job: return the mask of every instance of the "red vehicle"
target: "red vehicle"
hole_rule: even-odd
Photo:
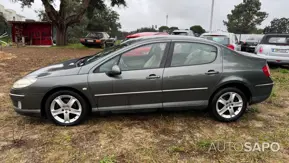
[[[133,34],[127,36],[126,39],[134,38],[147,36],[160,35],[170,35],[168,33],[164,32],[142,32]]]
[[[169,35],[168,33],[162,32],[140,32],[142,33],[137,33],[129,35],[126,37],[126,41],[128,39],[142,37],[146,36],[161,35]],[[135,49],[137,50],[130,51],[130,52],[125,54],[125,56],[129,56],[144,55],[148,55],[151,49],[151,47],[149,46],[141,48],[139,48]]]

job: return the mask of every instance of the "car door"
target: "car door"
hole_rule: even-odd
[[[103,64],[97,69],[97,73],[89,77],[89,82],[97,103],[99,110],[119,110],[136,109],[155,108],[162,107],[162,93],[161,89],[162,85],[162,76],[164,69],[165,59],[168,49],[167,42],[154,42],[156,43],[146,44],[132,49],[122,54],[107,62],[109,64]],[[116,64],[121,68],[121,74],[116,76],[110,76],[105,74],[111,69],[111,67]]]
[[[174,48],[171,48],[164,72],[163,77],[163,107],[165,108],[169,107],[184,106],[207,107],[209,101],[210,91],[217,83],[220,79],[222,72],[222,60],[219,48],[216,46],[208,44],[189,42],[176,42],[171,45]]]

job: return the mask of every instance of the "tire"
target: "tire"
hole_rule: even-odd
[[[66,90],[61,90],[50,95],[47,99],[45,105],[45,111],[47,115],[48,118],[58,125],[65,126],[71,126],[80,124],[87,116],[89,109],[87,104],[83,97],[79,95],[79,94],[72,91]],[[71,100],[72,105],[69,104],[70,100]],[[67,116],[68,118],[70,120],[67,120]],[[51,113],[54,112],[54,115]],[[57,100],[56,102],[56,98],[58,98]],[[61,103],[62,107],[60,105]]]
[[[101,48],[104,49],[107,47],[106,43],[105,41],[102,45],[101,43]]]
[[[219,121],[226,122],[232,122],[237,120],[243,115],[247,108],[247,104],[248,102],[247,98],[243,92],[236,88],[232,87],[230,87],[222,89],[215,94],[210,104],[210,110],[213,117]],[[233,102],[230,98],[234,97]],[[231,113],[235,112],[234,113],[234,114]],[[236,96],[232,96],[233,95],[234,95]]]

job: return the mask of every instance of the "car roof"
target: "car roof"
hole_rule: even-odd
[[[206,43],[217,45],[221,45],[217,43],[217,42],[209,40],[202,38],[195,37],[191,36],[173,35],[155,35],[153,36],[147,36],[138,38],[134,38],[134,40],[138,42],[155,41],[165,40],[184,41],[193,41],[197,42]]]
[[[210,32],[208,33],[203,33],[202,36],[213,35],[220,35],[227,36],[234,35],[234,33],[222,32]]]
[[[142,32],[133,34],[127,36],[126,38],[134,38],[147,36],[160,35],[168,35],[168,33],[162,32]]]

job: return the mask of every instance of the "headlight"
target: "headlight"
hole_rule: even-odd
[[[14,83],[12,88],[23,88],[28,86],[34,83],[35,81],[36,83],[37,78],[23,78],[19,80]]]

